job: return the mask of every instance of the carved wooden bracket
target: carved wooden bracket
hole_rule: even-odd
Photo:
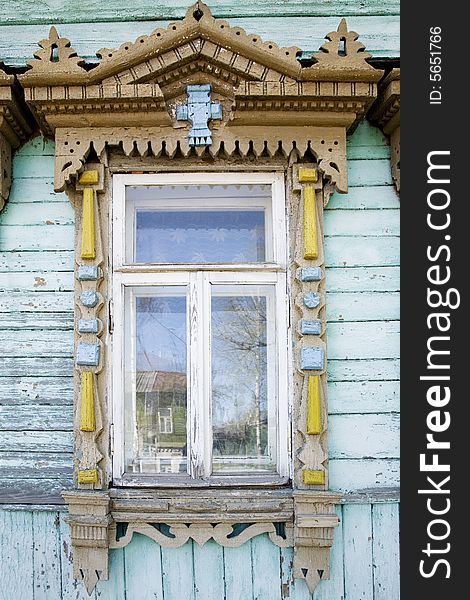
[[[2,210],[9,195],[11,185],[12,169],[12,150],[18,147],[31,134],[31,129],[27,121],[26,112],[29,112],[18,94],[17,83],[13,75],[8,75],[0,68],[0,211]]]
[[[400,191],[400,69],[395,68],[380,82],[378,98],[373,104],[369,111],[369,116],[370,120],[379,125],[385,134],[390,137],[391,155],[391,161],[392,177],[398,192]]]
[[[179,548],[192,539],[201,547],[210,539],[225,547],[236,548],[258,535],[267,534],[272,542],[279,547],[295,547],[294,564],[294,576],[305,580],[311,593],[321,580],[329,578],[329,554],[333,539],[333,529],[340,523],[334,508],[341,498],[338,494],[325,493],[295,492],[288,490],[271,491],[267,500],[260,492],[228,492],[210,490],[200,493],[160,492],[156,498],[141,492],[121,497],[112,490],[108,492],[65,491],[62,495],[70,508],[66,521],[70,525],[73,549],[74,577],[83,580],[90,595],[98,581],[108,579],[108,550],[126,547],[132,540],[134,533],[144,535],[164,547]],[[214,514],[216,505],[221,508]]]
[[[348,31],[344,18],[319,51],[312,66],[304,69],[296,57],[299,49],[278,47],[212,16],[207,6],[201,2],[189,8],[184,19],[113,50],[99,50],[100,64],[90,69],[53,27],[21,79],[27,101],[44,133],[55,138],[55,190],[66,189],[76,209],[75,446],[76,491],[63,494],[70,507],[75,576],[83,578],[90,592],[99,578],[107,578],[107,549],[125,546],[136,532],[146,535],[163,545],[177,547],[192,539],[201,545],[210,539],[232,547],[264,532],[279,546],[296,546],[294,576],[304,578],[312,592],[321,578],[327,578],[332,532],[338,521],[333,509],[340,497],[328,492],[328,476],[325,296],[323,233],[323,210],[333,190],[347,192],[346,136],[365,114],[377,95],[377,83],[383,73],[370,66],[357,33]],[[237,170],[275,169],[287,174],[287,204],[290,224],[291,318],[294,335],[292,488],[238,489],[189,489],[120,490],[109,487],[109,418],[106,353],[108,324],[104,309],[108,302],[109,213],[112,201],[109,183],[114,172],[205,169],[221,167]],[[205,133],[191,132],[192,123],[185,120],[188,95],[201,88],[209,92],[196,127]]]

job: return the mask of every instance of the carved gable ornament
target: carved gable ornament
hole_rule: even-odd
[[[115,49],[100,49],[98,66],[87,65],[53,27],[24,74],[19,76],[27,102],[45,135],[55,137],[55,190],[66,189],[76,209],[75,446],[75,490],[65,493],[74,549],[74,571],[91,592],[98,580],[108,578],[108,549],[124,547],[135,533],[146,535],[163,545],[177,548],[190,539],[201,545],[210,539],[232,548],[259,534],[266,534],[279,546],[294,546],[294,576],[305,579],[311,592],[329,573],[329,552],[337,519],[335,508],[341,497],[328,491],[328,477],[325,292],[323,234],[323,210],[332,191],[347,192],[346,133],[353,130],[377,96],[377,83],[383,73],[370,66],[357,33],[349,31],[344,18],[315,56],[312,66],[302,68],[297,47],[281,48],[222,20],[214,19],[205,3],[190,6],[184,19]],[[109,242],[112,173],[221,169],[237,171],[276,170],[286,175],[290,231],[291,323],[294,350],[292,360],[292,409],[293,421],[291,486],[169,488],[110,488],[109,351],[111,317],[107,309],[110,298]]]
[[[29,112],[20,98],[14,76],[6,74],[2,69],[0,64],[0,211],[2,210],[10,192],[12,171],[12,150],[18,147],[21,143],[25,141],[31,132],[25,113]]]

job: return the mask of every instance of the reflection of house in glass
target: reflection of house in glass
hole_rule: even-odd
[[[187,382],[185,373],[162,371],[138,371],[136,385],[136,417],[137,439],[136,457],[130,465],[129,470],[133,472],[154,473],[177,473],[186,472],[187,436],[186,432],[187,404]]]

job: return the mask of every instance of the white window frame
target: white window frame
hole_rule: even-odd
[[[285,483],[291,475],[290,446],[290,347],[287,258],[287,219],[284,174],[278,172],[244,173],[225,172],[205,173],[113,174],[112,227],[112,246],[111,259],[112,273],[113,333],[111,337],[111,370],[110,377],[111,391],[110,414],[112,426],[112,460],[113,484],[121,486],[135,486],[226,485],[259,485]],[[275,285],[275,317],[277,373],[277,472],[269,476],[252,474],[244,476],[210,475],[212,442],[210,388],[210,366],[205,357],[209,356],[210,332],[210,284],[237,284]],[[200,319],[191,321],[188,342],[188,424],[189,442],[188,457],[189,475],[171,476],[142,474],[137,476],[124,472],[124,355],[125,313],[124,292],[126,287],[148,287],[153,285],[188,286],[188,304],[204,313]],[[268,184],[272,186],[272,209],[265,214],[272,221],[265,227],[272,232],[272,262],[241,264],[129,264],[125,263],[126,247],[126,186],[179,185]],[[202,377],[202,386],[197,382]]]

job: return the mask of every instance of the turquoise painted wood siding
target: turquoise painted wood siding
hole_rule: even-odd
[[[312,597],[303,581],[293,581],[292,570],[293,550],[275,547],[266,535],[259,536],[237,549],[225,549],[210,541],[201,548],[191,541],[180,549],[165,549],[143,536],[136,534],[132,542],[124,549],[110,551],[110,581],[98,583],[91,600],[399,600],[398,541],[398,505],[394,503],[376,504],[350,504],[337,508],[341,523],[336,529],[331,561],[331,579],[321,583]],[[68,527],[63,520],[62,513],[51,511],[20,511],[2,510],[0,514],[0,537],[10,542],[0,546],[0,600],[85,600],[89,598],[83,586],[73,581]]]
[[[71,486],[72,414],[73,281],[73,211],[65,194],[55,194],[52,187],[53,145],[37,137],[24,146],[14,157],[14,181],[10,200],[0,218],[0,321],[2,345],[0,360],[0,487],[4,501],[58,502],[60,490]],[[334,194],[325,215],[330,418],[329,423],[331,488],[348,494],[392,488],[398,485],[398,379],[399,334],[398,223],[399,201],[391,183],[388,146],[380,131],[363,122],[348,143],[350,190],[347,195]]]
[[[78,54],[88,60],[97,60],[95,53],[102,48],[114,48],[141,35],[148,34],[157,27],[166,27],[171,20],[183,18],[189,4],[183,0],[166,0],[158,2],[146,0],[130,3],[125,0],[65,2],[55,0],[46,2],[19,2],[15,0],[3,0],[0,12],[0,56],[7,65],[24,65],[37,49],[37,42],[45,37],[50,25],[55,24],[60,34],[70,39]],[[307,52],[317,51],[324,41],[324,37],[328,32],[336,30],[340,17],[347,16],[350,29],[358,31],[367,49],[375,58],[395,58],[399,56],[399,0],[342,0],[284,0],[276,3],[268,0],[240,3],[235,0],[208,0],[214,17],[230,19],[231,25],[238,26],[283,46],[296,46]]]

